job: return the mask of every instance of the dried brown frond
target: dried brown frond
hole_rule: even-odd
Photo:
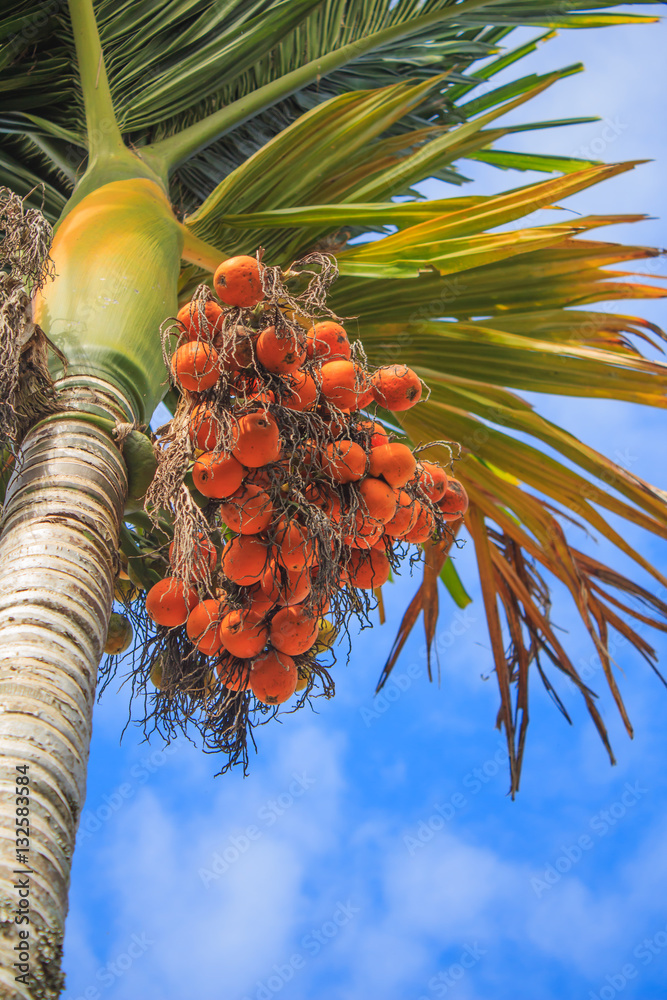
[[[399,626],[395,640],[376,686],[376,695],[384,687],[416,622],[423,610],[426,639],[427,658],[429,677],[432,681],[430,659],[438,613],[438,600],[437,579],[451,551],[452,546],[456,544],[456,535],[461,526],[461,522],[455,522],[450,529],[447,536],[436,541],[432,541],[424,544],[424,579],[407,608]]]
[[[26,209],[25,204],[32,192],[23,199],[6,187],[0,187],[0,266],[18,278],[33,292],[42,287],[46,280],[55,274],[53,263],[48,256],[53,237],[52,228],[42,213],[36,209]]]
[[[25,208],[24,200],[3,186],[0,190],[0,436],[5,447],[14,452],[29,426],[42,416],[58,409],[54,390],[47,363],[48,342],[43,332],[33,322],[31,296],[55,273],[49,255],[52,238],[51,226],[38,210]]]

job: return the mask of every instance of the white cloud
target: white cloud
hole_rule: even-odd
[[[290,733],[287,726],[276,729],[282,745],[275,747],[275,756],[248,781],[242,809],[238,807],[239,783],[201,783],[206,800],[198,814],[188,818],[158,799],[153,789],[146,787],[118,815],[112,845],[100,844],[96,857],[107,891],[114,893],[117,930],[105,949],[105,966],[126,950],[131,933],[146,934],[152,943],[128,972],[108,987],[109,1000],[134,996],[141,980],[159,983],[162,1000],[180,1000],[188,989],[201,1000],[219,1000],[222,983],[225,997],[241,997],[261,971],[290,954],[290,934],[307,909],[303,885],[309,869],[338,837],[339,799],[343,787],[340,766],[343,741],[337,734],[324,733],[311,722]],[[79,957],[86,954],[87,944],[78,919],[73,925],[72,954],[78,968],[73,978],[79,991],[99,981],[93,958],[79,967]]]

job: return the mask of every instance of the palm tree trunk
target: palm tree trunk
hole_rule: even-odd
[[[120,453],[109,436],[71,410],[42,422],[24,439],[19,470],[8,489],[0,539],[0,999],[9,1000],[55,1000],[64,985],[60,968],[72,855],[79,818],[84,801],[97,666],[103,651],[112,602],[119,527],[127,488],[126,471]],[[89,390],[70,386],[62,394],[64,404],[127,420],[126,408],[110,402],[111,386],[103,397]]]

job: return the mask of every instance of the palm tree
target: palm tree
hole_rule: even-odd
[[[354,316],[369,358],[377,364],[400,356],[432,385],[430,402],[404,414],[403,427],[414,442],[443,438],[461,443],[459,472],[473,502],[466,522],[477,556],[510,756],[512,791],[517,789],[528,715],[528,676],[532,666],[553,693],[544,665],[550,663],[576,682],[606,744],[608,740],[591,692],[578,676],[549,619],[549,591],[543,571],[566,585],[594,642],[619,709],[631,731],[612,672],[608,633],[617,629],[653,664],[653,649],[629,622],[633,619],[664,629],[665,601],[569,545],[563,524],[574,517],[608,539],[663,584],[667,582],[604,518],[608,510],[665,538],[667,518],[663,494],[550,422],[521,399],[517,389],[594,396],[664,406],[667,367],[644,358],[630,338],[660,339],[661,331],[641,319],[567,307],[664,294],[608,266],[654,256],[657,250],[589,240],[589,230],[622,219],[608,216],[488,233],[632,166],[508,152],[494,145],[513,131],[568,124],[564,121],[502,127],[497,119],[581,66],[540,77],[528,75],[476,97],[471,92],[562,27],[592,27],[652,19],[604,12],[615,3],[471,0],[287,0],[138,2],[23,0],[0,25],[3,148],[0,152],[0,182],[25,198],[2,197],[4,295],[1,382],[6,471],[19,450],[5,500],[0,547],[0,640],[2,837],[0,991],[7,998],[53,998],[61,991],[60,959],[73,842],[84,795],[94,690],[112,604],[121,522],[126,555],[151,545],[150,524],[126,499],[141,495],[142,462],[117,446],[147,422],[166,389],[159,326],[225,256],[264,247],[267,261],[285,266],[312,247],[335,251],[340,271],[331,304],[339,315]],[[433,175],[458,186],[465,180],[456,162],[467,159],[558,175],[498,196],[421,200],[414,185]],[[429,643],[436,627],[438,576],[460,605],[468,599],[443,545],[426,545],[424,582],[408,609],[382,683],[422,610]],[[545,28],[540,38],[508,51],[499,45],[520,23]],[[50,271],[43,255],[48,236],[36,208],[55,226]],[[28,948],[30,971],[14,963]],[[31,318],[26,289],[36,297]]]

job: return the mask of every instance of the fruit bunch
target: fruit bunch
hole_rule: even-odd
[[[468,507],[464,488],[435,462],[423,460],[371,410],[402,412],[420,401],[424,387],[415,372],[400,363],[370,369],[359,341],[352,344],[344,327],[325,307],[331,261],[314,255],[284,274],[252,257],[226,259],[214,273],[214,292],[202,285],[163,334],[167,362],[182,399],[173,420],[162,431],[156,478],[148,493],[147,510],[169,512],[174,530],[162,579],[146,594],[146,610],[166,645],[209,671],[207,684],[225,710],[252,694],[258,707],[282,704],[300,690],[306,698],[320,678],[327,694],[329,676],[318,659],[354,615],[367,621],[374,595],[413,546],[445,536],[448,522],[459,518]],[[157,681],[171,691],[163,655]],[[291,281],[302,285],[311,274],[306,289],[297,294],[288,287]],[[320,270],[305,270],[315,260]]]

